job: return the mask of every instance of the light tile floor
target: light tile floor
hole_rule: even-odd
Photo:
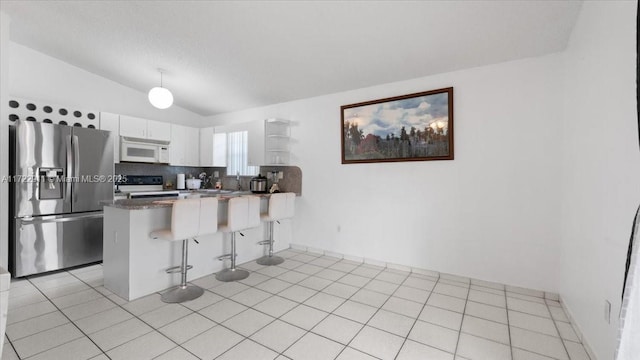
[[[220,359],[253,360],[270,359],[285,360],[436,359],[590,360],[558,301],[547,300],[541,292],[432,272],[411,273],[289,249],[279,253],[288,260],[276,267],[263,267],[253,262],[242,265],[253,273],[248,279],[233,283],[221,283],[211,275],[192,282],[207,289],[199,299],[181,304],[164,304],[158,293],[130,302],[123,300],[103,287],[102,267],[98,265],[15,281],[11,286],[7,332],[2,359]]]

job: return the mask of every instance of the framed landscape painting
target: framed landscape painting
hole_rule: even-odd
[[[439,160],[454,160],[453,113],[453,87],[341,106],[342,164],[359,163]]]

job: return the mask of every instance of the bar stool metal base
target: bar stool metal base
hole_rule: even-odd
[[[179,285],[167,291],[161,295],[161,300],[166,303],[181,303],[187,301],[193,300],[203,295],[204,291],[202,288],[194,285],[187,285],[185,286]]]
[[[268,223],[269,235],[269,239],[259,242],[259,244],[264,245],[268,245],[268,254],[256,260],[256,263],[260,265],[269,266],[277,265],[282,263],[285,261],[284,258],[274,255],[273,254],[273,247],[274,241],[273,239],[274,221],[269,221]]]
[[[219,272],[215,276],[217,280],[224,282],[229,282],[241,280],[246,279],[250,274],[248,271],[236,268],[232,269],[224,269]]]
[[[285,261],[284,258],[278,256],[272,255],[266,255],[256,260],[257,264],[268,266],[277,265],[282,263]]]

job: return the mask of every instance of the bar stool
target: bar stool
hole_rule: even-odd
[[[161,297],[162,301],[168,303],[179,303],[195,299],[199,297],[204,293],[203,289],[197,286],[187,284],[187,271],[194,267],[187,264],[188,256],[188,240],[201,235],[216,233],[217,229],[217,216],[218,202],[217,198],[203,198],[201,199],[183,199],[175,201],[172,207],[171,228],[153,231],[150,236],[155,239],[160,239],[170,241],[182,241],[182,258],[181,265],[172,267],[165,269],[167,273],[181,272],[181,280],[180,285],[174,287],[163,293]]]
[[[231,253],[220,256],[218,260],[230,259],[231,263],[230,268],[224,269],[217,273],[216,277],[219,281],[228,282],[246,279],[249,275],[248,271],[236,268],[236,232],[239,232],[241,236],[245,236],[240,231],[260,226],[260,198],[253,196],[243,196],[229,199],[228,203],[227,218],[227,223],[219,225],[219,231],[226,233],[231,233]]]
[[[268,266],[282,264],[285,260],[281,257],[273,255],[273,248],[274,238],[273,234],[274,230],[274,222],[278,222],[285,219],[292,218],[294,214],[295,202],[295,193],[289,193],[276,193],[271,195],[269,199],[268,210],[267,214],[261,214],[261,220],[268,223],[269,231],[269,239],[259,242],[260,245],[269,245],[268,250],[268,254],[258,259],[256,262],[261,265],[266,265]]]

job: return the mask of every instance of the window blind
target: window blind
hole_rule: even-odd
[[[229,176],[233,176],[237,174],[254,176],[253,175],[258,175],[259,167],[255,166],[248,166],[248,131],[240,131],[236,132],[227,133],[227,173]]]

